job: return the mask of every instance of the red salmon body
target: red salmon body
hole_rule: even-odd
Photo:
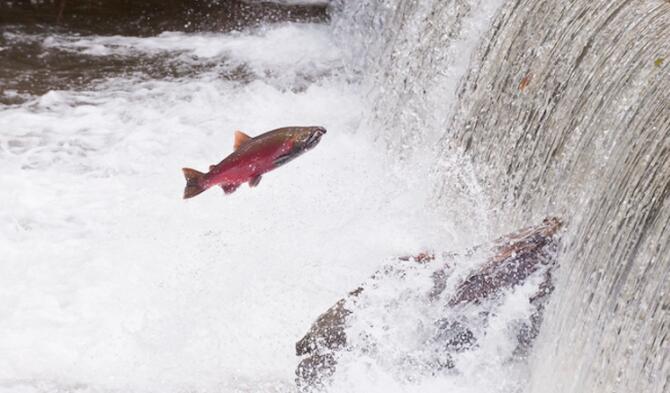
[[[318,144],[322,135],[327,132],[323,127],[286,127],[270,131],[253,138],[236,130],[234,147],[235,151],[225,158],[218,164],[210,166],[208,173],[202,173],[190,168],[183,168],[187,183],[184,193],[184,199],[190,198],[213,186],[220,185],[226,194],[232,193],[242,184],[248,182],[251,187],[255,187],[260,181],[262,175],[292,160]]]

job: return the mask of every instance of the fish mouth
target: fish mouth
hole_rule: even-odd
[[[327,132],[325,128],[321,127],[313,127],[313,128],[304,143],[303,148],[307,150],[312,148],[317,145],[320,141],[321,137]]]

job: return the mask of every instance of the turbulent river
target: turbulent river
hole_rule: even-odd
[[[564,220],[556,286],[533,352],[521,361],[509,361],[511,339],[504,329],[506,322],[529,313],[523,287],[501,305],[485,340],[450,372],[429,372],[402,356],[426,357],[415,343],[424,325],[440,313],[417,299],[401,296],[408,285],[427,279],[422,272],[384,289],[395,306],[390,314],[387,300],[364,299],[373,318],[400,329],[376,333],[376,354],[349,352],[328,390],[334,392],[455,392],[462,393],[631,392],[670,393],[670,20],[670,2],[658,0],[576,1],[560,5],[548,0],[334,1],[328,23],[267,23],[227,32],[165,32],[149,35],[103,35],[55,26],[0,25],[0,344],[0,393],[60,392],[295,392],[295,344],[317,316],[394,256],[465,249],[554,214]],[[265,177],[257,188],[242,187],[230,196],[215,188],[189,201],[182,200],[184,166],[204,170],[231,152],[235,129],[253,135],[286,125],[321,125],[329,130],[317,148]]]

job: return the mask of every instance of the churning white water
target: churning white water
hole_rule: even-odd
[[[241,33],[217,34],[164,33],[157,37],[107,37],[60,34],[4,34],[13,46],[28,41],[40,43],[45,50],[76,51],[83,56],[143,58],[160,54],[179,67],[209,66],[186,77],[157,79],[133,74],[112,76],[82,89],[53,91],[29,98],[25,103],[0,107],[0,184],[0,250],[0,392],[70,391],[179,392],[292,391],[295,365],[294,344],[320,312],[375,270],[388,257],[454,243],[455,235],[426,206],[431,190],[426,174],[398,169],[372,137],[376,132],[365,119],[368,106],[356,81],[341,72],[344,51],[333,43],[328,26],[284,24]],[[242,188],[228,197],[215,188],[190,201],[181,200],[184,183],[180,167],[206,168],[231,152],[234,130],[240,129],[252,135],[285,125],[322,125],[329,130],[319,146],[293,163],[265,176],[257,189]],[[241,69],[239,78],[221,78]]]
[[[631,248],[621,225],[601,231],[609,210],[590,194],[609,195],[610,173],[599,172],[605,165],[585,137],[566,144],[552,131],[559,128],[569,142],[581,123],[620,130],[611,144],[613,157],[628,157],[642,168],[667,168],[667,149],[653,156],[660,164],[646,166],[634,149],[637,134],[626,134],[619,117],[600,114],[601,103],[621,98],[609,84],[630,81],[636,89],[624,89],[634,102],[639,87],[654,90],[645,112],[658,118],[649,146],[666,135],[667,65],[645,54],[636,78],[652,75],[655,82],[636,82],[625,68],[594,66],[597,74],[582,68],[608,56],[609,44],[582,37],[576,46],[573,36],[591,34],[580,23],[582,16],[603,11],[601,29],[623,8],[577,0],[582,11],[558,12],[551,2],[460,0],[407,1],[381,0],[372,2],[336,1],[330,25],[285,23],[228,33],[163,33],[150,37],[84,35],[61,29],[41,32],[4,26],[0,40],[2,54],[30,47],[32,59],[63,60],[68,67],[16,74],[27,81],[0,81],[0,324],[0,393],[75,392],[173,393],[295,392],[296,344],[317,316],[383,266],[401,267],[403,273],[366,283],[365,292],[356,299],[347,333],[350,346],[339,354],[337,370],[326,390],[335,393],[419,392],[500,393],[542,392],[545,379],[556,392],[562,388],[635,386],[640,369],[649,371],[645,386],[663,390],[663,335],[667,328],[667,258],[638,271],[660,277],[654,311],[663,314],[647,324],[644,310],[627,320],[623,336],[634,337],[639,320],[651,349],[639,357],[629,357],[629,344],[598,344],[615,340],[618,320],[603,312],[587,315],[577,306],[597,290],[589,286],[592,278],[617,272],[623,256],[605,250]],[[440,369],[444,348],[434,341],[435,323],[453,312],[420,296],[436,267],[399,262],[393,257],[427,251],[460,251],[555,212],[569,223],[556,285],[562,296],[548,314],[556,320],[531,361],[513,355],[517,339],[508,327],[528,318],[540,277],[534,277],[482,308],[459,310],[476,322],[477,346],[454,355],[455,369]],[[328,131],[317,148],[264,177],[257,188],[242,187],[230,196],[215,188],[184,202],[182,166],[203,170],[232,152],[234,130],[253,135],[287,125],[324,126]],[[660,227],[668,188],[660,170],[648,202],[638,204]],[[453,256],[451,288],[487,256],[459,254]],[[589,89],[594,112],[576,116],[585,106],[575,98]],[[645,26],[662,31],[663,19],[648,11]],[[601,357],[594,373],[586,364],[603,353],[621,353],[621,357]],[[622,237],[621,242],[589,242],[604,233]],[[583,333],[592,318],[612,326]],[[622,0],[632,10],[619,15],[634,20],[639,6]],[[595,297],[618,299],[615,285]],[[660,40],[647,51],[662,53],[669,40]],[[639,280],[643,295],[651,292],[651,279]],[[632,53],[626,44],[614,45],[624,58]],[[556,105],[555,123],[542,123]],[[618,370],[609,362],[624,364],[643,364]],[[627,178],[627,166],[610,170]],[[43,85],[26,91],[32,77]],[[652,5],[662,17],[668,5]],[[593,172],[579,169],[593,160]],[[543,159],[558,163],[548,171]],[[569,183],[562,177],[576,167]],[[571,379],[577,360],[579,378]],[[628,192],[623,178],[620,193]]]

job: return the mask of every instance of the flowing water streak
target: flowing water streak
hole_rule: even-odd
[[[449,84],[439,76],[454,60],[441,51],[451,46],[450,32],[458,31],[459,11],[468,14],[469,2],[379,2],[345,7],[345,24],[356,20],[354,31],[362,41],[360,52],[368,53],[366,69],[378,87],[373,91],[377,116],[385,126],[384,141],[402,156],[418,155],[418,145],[436,135],[442,136],[437,194],[442,209],[455,203],[461,211],[444,209],[462,223],[470,220],[470,228],[487,228],[488,221],[498,233],[552,214],[559,214],[568,222],[561,259],[563,271],[535,358],[532,386],[533,392],[622,391],[666,392],[670,387],[670,363],[667,338],[670,330],[670,216],[670,66],[670,2],[657,0],[577,1],[566,3],[530,0],[507,1],[471,62],[472,70],[460,88],[458,109],[452,111],[453,100],[440,89]],[[453,116],[448,125],[438,121]],[[458,198],[475,202],[457,203]]]
[[[664,60],[670,52],[670,3],[662,1],[580,1],[569,3],[518,0],[509,2],[493,26],[491,37],[476,59],[480,66],[470,74],[463,88],[460,108],[444,140],[444,155],[462,152],[474,162],[487,197],[491,200],[498,228],[517,225],[550,213],[562,216],[568,224],[561,259],[562,273],[536,355],[531,389],[535,392],[599,392],[622,391],[666,392],[670,389],[670,361],[668,337],[670,333],[670,92],[670,69]]]
[[[441,1],[408,1],[386,0],[367,4],[363,2],[345,2],[339,6],[339,11],[333,22],[336,32],[349,42],[350,63],[356,66],[363,72],[368,83],[373,86],[374,117],[386,127],[379,137],[384,140],[392,153],[398,153],[401,159],[433,150],[424,146],[432,146],[441,135],[440,129],[450,117],[459,81],[466,72],[470,56],[502,1],[457,0]]]
[[[447,125],[456,106],[459,82],[467,74],[473,52],[486,38],[486,32],[503,0],[482,1],[478,0],[418,1],[382,0],[371,2],[357,2],[337,1],[334,8],[338,11],[331,17],[336,37],[349,48],[344,54],[350,56],[348,63],[351,73],[363,74],[364,88],[374,110],[366,116],[372,123],[380,125],[381,131],[375,138],[381,140],[391,155],[399,160],[400,167],[410,167],[418,176],[431,178],[433,183],[448,177],[448,185],[435,195],[448,196],[450,203],[433,203],[428,208],[445,218],[443,231],[452,232],[452,237],[458,243],[448,245],[454,249],[480,243],[500,234],[489,230],[487,201],[483,198],[473,171],[454,169],[470,167],[470,163],[455,155],[440,155],[435,147],[442,136],[451,134]]]

